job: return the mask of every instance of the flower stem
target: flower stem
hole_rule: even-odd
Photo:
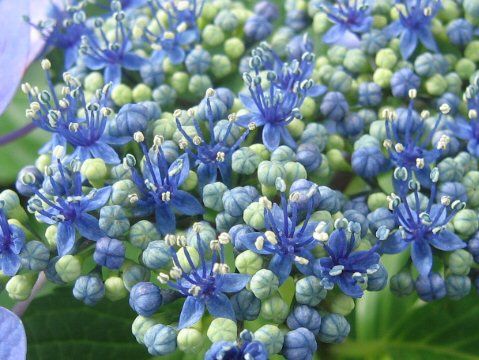
[[[36,125],[32,122],[14,131],[1,136],[0,137],[0,146],[2,146],[14,141],[26,135],[32,131],[36,128]]]
[[[28,307],[36,296],[43,286],[47,281],[47,280],[46,276],[44,272],[40,272],[39,275],[28,299],[24,301],[19,302],[13,307],[12,312],[16,314],[19,318],[20,317],[24,314]]]

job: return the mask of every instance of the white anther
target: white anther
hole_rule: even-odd
[[[272,203],[267,197],[263,196],[264,197],[260,197],[258,201],[259,204],[268,209],[272,209]]]
[[[164,137],[160,135],[155,135],[153,141],[153,145],[158,147],[162,145],[164,142]]]
[[[58,159],[62,159],[65,155],[65,148],[63,146],[59,145],[56,145],[52,153],[54,157]]]
[[[188,290],[188,294],[189,293],[194,296],[198,296],[201,290],[200,286],[194,285]]]
[[[196,145],[200,145],[202,142],[202,140],[200,136],[196,135],[193,138],[193,143]]]
[[[451,197],[447,196],[441,196],[440,201],[443,206],[448,206],[450,205],[452,200],[451,201]]]
[[[449,104],[445,103],[441,105],[440,105],[439,109],[441,112],[441,113],[446,115],[447,114],[451,111],[451,106],[450,108]]]
[[[42,69],[46,71],[46,70],[50,70],[51,68],[51,63],[48,59],[44,59],[41,61],[41,65]]]
[[[309,260],[303,257],[297,256],[295,256],[294,259],[294,261],[302,265],[306,265],[309,264]]]
[[[171,200],[171,193],[168,191],[161,193],[161,198],[163,202],[167,202]]]
[[[393,144],[391,140],[389,139],[385,139],[383,142],[383,146],[387,149],[388,149],[392,148]]]
[[[396,145],[394,146],[397,153],[399,153],[403,152],[405,148],[404,147],[401,143],[396,143],[398,144],[394,144]]]
[[[79,124],[77,123],[70,123],[68,127],[68,128],[70,132],[74,132],[74,133],[78,131],[79,129]]]
[[[166,234],[164,239],[166,244],[170,246],[172,246],[176,245],[176,236],[173,234]]]
[[[277,238],[274,232],[270,230],[269,230],[265,232],[264,235],[267,241],[271,243],[272,245],[276,245],[278,243]]]
[[[157,276],[158,281],[162,284],[166,284],[170,279],[170,278],[167,274],[163,273],[159,273],[158,278]]]
[[[425,161],[424,158],[416,158],[416,167],[419,169],[423,169],[425,165]]]
[[[230,243],[231,242],[231,238],[229,234],[225,232],[223,232],[219,234],[218,239],[219,243],[223,245],[226,245]]]
[[[409,98],[411,99],[415,99],[417,96],[417,90],[413,88],[414,89],[409,89],[408,94]]]
[[[225,153],[221,151],[219,151],[218,153],[217,151],[216,157],[216,161],[220,162],[224,162],[225,160]]]
[[[252,122],[251,121],[248,125],[247,124],[248,128],[250,131],[254,131],[257,127],[256,123]]]
[[[470,119],[476,119],[478,115],[477,111],[474,109],[470,109],[468,113],[469,120]]]
[[[443,134],[440,138],[437,144],[437,149],[440,150],[444,150],[446,149],[448,144],[449,144],[450,140],[449,136]]]
[[[173,32],[169,31],[165,31],[163,37],[167,40],[171,40],[175,39],[175,34]]]
[[[211,88],[208,88],[206,91],[206,97],[213,97],[215,94],[215,90]]]
[[[255,242],[255,245],[256,249],[261,250],[263,249],[264,245],[264,239],[265,241],[264,237],[260,236],[258,236]]]
[[[220,244],[218,240],[214,240],[210,241],[210,249],[214,251],[219,251],[221,248]]]
[[[139,200],[138,194],[134,193],[129,195],[128,194],[128,199],[131,204],[136,204]]]
[[[133,136],[134,141],[138,143],[144,142],[145,138],[142,132],[138,131],[134,133]]]
[[[228,115],[228,121],[233,123],[236,122],[237,118],[237,117],[236,113],[232,113]]]

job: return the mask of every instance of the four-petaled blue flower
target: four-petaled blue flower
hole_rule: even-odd
[[[59,158],[55,164],[49,167],[46,171],[48,175],[44,181],[43,188],[39,189],[34,186],[35,180],[31,174],[22,179],[25,184],[30,186],[31,191],[36,195],[29,200],[28,208],[33,212],[39,220],[50,225],[57,224],[57,249],[60,256],[68,254],[74,248],[76,231],[86,239],[96,241],[106,235],[100,228],[98,219],[87,213],[102,208],[107,202],[111,192],[111,186],[90,190],[87,195],[83,193],[82,177],[79,171],[79,161],[73,161],[70,169],[64,166]],[[54,153],[65,151],[57,148]]]
[[[322,39],[324,43],[329,44],[347,45],[349,47],[355,47],[359,46],[359,39],[358,35],[367,32],[371,27],[373,20],[371,9],[368,0],[337,0],[335,4],[321,3],[321,10],[327,14],[328,19],[335,24],[324,34]]]
[[[413,263],[421,276],[428,276],[433,266],[433,254],[431,246],[442,251],[451,251],[466,247],[466,243],[461,240],[458,236],[451,231],[446,229],[446,226],[449,222],[460,209],[464,208],[465,204],[458,200],[452,201],[449,197],[445,196],[441,197],[440,205],[435,203],[438,174],[437,169],[433,169],[431,173],[432,185],[430,198],[427,206],[425,210],[421,209],[418,190],[419,184],[413,181],[409,181],[409,187],[414,193],[414,200],[412,200],[412,204],[406,200],[406,196],[401,193],[399,197],[393,194],[390,198],[390,208],[392,208],[396,222],[399,226],[399,230],[387,238],[381,245],[381,251],[384,253],[393,254],[401,252],[411,244],[411,256]]]
[[[9,224],[3,207],[0,210],[0,271],[7,276],[14,276],[20,268],[20,261],[19,254],[23,247],[25,240],[25,234],[19,227]]]
[[[367,275],[372,274],[379,269],[379,264],[380,256],[377,252],[379,246],[374,246],[368,250],[354,251],[359,244],[360,227],[358,223],[350,222],[347,230],[343,227],[339,227],[332,232],[329,238],[325,237],[323,239],[322,244],[329,256],[316,260],[314,266],[314,272],[321,280],[322,285],[327,289],[332,289],[335,283],[345,295],[357,298],[363,296],[363,291],[360,285],[366,281]]]
[[[243,359],[266,360],[268,359],[268,351],[263,343],[254,339],[253,334],[247,330],[243,330],[240,335],[240,340],[236,342],[230,341],[221,341],[214,343],[205,355],[205,360],[239,360]]]
[[[438,51],[437,45],[432,34],[431,25],[432,20],[441,8],[441,4],[439,0],[396,0],[396,3],[403,6],[398,8],[399,14],[399,19],[388,25],[384,30],[385,34],[390,38],[400,36],[400,48],[401,54],[404,59],[408,59],[412,55],[416,48],[419,40],[427,49],[434,51]]]
[[[314,204],[317,203],[319,194],[314,186],[311,188],[307,202],[307,211],[302,225],[298,225],[300,222],[300,205],[297,203],[300,197],[299,193],[292,193],[288,202],[284,192],[285,185],[281,190],[281,207],[276,204],[272,204],[265,198],[260,199],[264,205],[265,232],[253,232],[242,235],[239,239],[247,248],[256,253],[264,255],[273,255],[269,264],[269,268],[278,278],[282,284],[291,273],[293,263],[295,263],[297,269],[304,274],[309,276],[312,272],[312,265],[309,263],[314,259],[310,251],[318,244],[313,235],[318,222],[309,222],[313,209]],[[283,182],[281,179],[276,182]],[[289,214],[289,209],[291,212],[291,217]]]
[[[143,135],[137,132],[134,137],[139,143],[144,155],[145,161],[141,176],[135,168],[131,167],[132,171],[132,178],[141,193],[134,209],[135,216],[144,216],[155,212],[156,220],[156,225],[161,234],[170,234],[175,232],[176,228],[176,218],[174,210],[181,214],[189,216],[204,214],[204,209],[198,200],[191,194],[185,191],[179,189],[188,176],[190,168],[189,160],[187,154],[183,154],[170,165],[169,165],[161,147],[162,140],[161,137],[155,137],[154,144],[149,152],[143,141]],[[134,165],[134,160],[130,157],[130,165]],[[125,162],[128,163],[128,157]]]
[[[212,250],[212,259],[207,261],[203,242],[198,232],[197,234],[197,245],[199,256],[199,263],[196,267],[186,246],[182,248],[191,270],[184,269],[173,246],[171,246],[170,251],[173,260],[174,266],[170,274],[176,281],[166,280],[167,276],[164,274],[163,278],[168,285],[186,297],[180,316],[179,321],[178,328],[181,329],[191,326],[201,320],[205,310],[205,306],[211,316],[234,320],[236,319],[233,307],[229,299],[225,293],[235,293],[241,291],[246,285],[250,279],[249,275],[233,273],[228,273],[229,267],[225,264],[224,248],[221,240],[215,240],[210,243]],[[162,280],[162,274],[158,279]]]
[[[129,70],[138,70],[147,63],[146,59],[134,53],[130,39],[131,35],[131,30],[126,29],[124,24],[125,14],[120,11],[113,15],[116,25],[113,31],[114,35],[114,41],[109,41],[107,35],[103,29],[104,22],[101,18],[96,19],[94,23],[96,30],[82,37],[82,42],[80,48],[81,53],[84,55],[83,60],[85,64],[89,69],[94,70],[104,69],[104,80],[106,84],[110,82],[114,85],[120,84],[122,77],[122,68]]]

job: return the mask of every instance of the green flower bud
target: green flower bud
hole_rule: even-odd
[[[211,24],[207,24],[204,29],[202,33],[203,45],[207,46],[212,47],[218,46],[224,42],[225,37],[224,33],[220,27]]]
[[[355,73],[361,73],[368,69],[368,60],[364,53],[361,49],[351,49],[347,51],[346,56],[343,63],[344,67],[348,70]]]
[[[414,280],[409,272],[401,272],[391,277],[390,282],[390,287],[391,291],[397,296],[401,297],[410,295],[415,289],[415,284]]]
[[[351,167],[349,163],[346,160],[340,150],[334,149],[332,149],[327,152],[327,156],[331,169],[339,171],[351,171]]]
[[[301,107],[300,106],[300,111],[304,118],[309,119],[311,119],[317,112],[317,108],[316,103],[313,98],[309,97],[305,97],[305,98]],[[303,124],[303,130],[304,128],[304,122],[298,119],[294,119]],[[298,137],[302,134],[300,133],[295,137]],[[292,136],[294,136],[293,133]],[[292,123],[288,124],[289,125]]]
[[[207,89],[212,88],[213,86],[209,77],[205,75],[196,74],[191,76],[188,86],[188,90],[193,94],[198,97],[203,97]],[[216,65],[213,65],[213,69],[214,67]],[[213,57],[212,62],[214,59]]]
[[[204,3],[202,12],[201,13],[201,18],[203,18],[206,20],[213,20],[219,11],[219,10],[216,4],[212,3]]]
[[[212,57],[212,62],[211,71],[214,76],[219,79],[223,78],[228,75],[232,72],[232,65],[230,60],[227,56],[218,54]]]
[[[20,206],[20,200],[17,194],[13,191],[9,189],[6,189],[0,193],[0,201],[3,201],[3,208],[7,215],[8,216],[10,216],[10,213],[18,207]]]
[[[439,178],[441,182],[454,181],[461,181],[464,175],[464,170],[461,164],[458,164],[454,159],[447,157],[438,164],[439,174]]]
[[[398,60],[398,59],[395,53],[392,49],[386,48],[378,51],[375,58],[375,62],[378,67],[392,70],[396,64]]]
[[[330,173],[330,168],[328,158],[323,154],[321,154],[322,158],[322,161],[319,169],[317,169],[312,173],[309,174],[309,179],[317,183],[321,183],[322,180],[325,180],[329,177]]]
[[[245,50],[245,46],[242,40],[236,37],[234,37],[226,40],[224,44],[224,49],[225,53],[230,59],[235,60],[240,58],[243,54]]]
[[[338,70],[334,72],[329,81],[329,85],[335,90],[344,93],[348,93],[352,88],[352,84],[353,80],[351,76],[345,72],[343,71]]]
[[[466,47],[464,51],[464,56],[468,59],[474,62],[479,62],[479,41],[477,40],[472,40]]]
[[[130,196],[134,194],[138,194],[139,190],[131,179],[125,179],[116,182],[112,185],[111,200],[112,205],[118,205],[127,208],[134,206],[130,199]]]
[[[282,331],[276,326],[267,324],[261,327],[254,332],[254,339],[264,344],[268,351],[268,354],[271,355],[278,354],[281,350],[283,346],[284,340],[284,336]]]
[[[261,269],[253,275],[250,281],[250,288],[254,295],[261,300],[266,299],[272,296],[278,289],[279,285],[279,281],[277,277],[271,270],[265,269]]]
[[[23,275],[16,275],[9,279],[5,286],[5,290],[6,290],[10,298],[16,301],[23,301],[29,298],[30,295],[35,282],[35,278],[34,274],[27,274]]]
[[[56,250],[57,242],[57,232],[58,230],[57,225],[52,225],[48,226],[45,232],[45,237],[47,241],[49,249],[52,250]]]
[[[204,341],[203,335],[199,330],[192,328],[187,328],[180,330],[177,336],[177,343],[179,350],[189,354],[197,353],[201,351]]]
[[[371,212],[379,208],[388,206],[387,195],[383,193],[374,193],[368,196],[367,203],[368,207]]]
[[[55,269],[60,277],[64,282],[69,283],[74,281],[81,275],[82,265],[81,261],[78,257],[70,255],[66,255],[57,260],[55,265]]]
[[[461,58],[455,65],[455,70],[462,80],[466,80],[475,72],[476,68],[476,66],[474,62],[466,58]]]
[[[176,124],[174,119],[169,117],[167,118],[164,117],[154,122],[153,127],[153,135],[158,135],[162,136],[166,140],[171,140],[173,137],[173,135],[177,129]]]
[[[286,173],[286,177],[285,179],[288,184],[292,184],[295,181],[301,179],[307,179],[307,172],[303,165],[301,163],[297,162],[287,162],[284,166]]]
[[[200,261],[200,257],[198,252],[194,247],[190,246],[186,246],[186,247],[181,247],[177,252],[178,261],[185,272],[189,273],[192,269],[192,268],[185,253],[185,248],[188,252],[192,261],[195,266],[199,266],[198,265]]]
[[[259,164],[262,160],[260,156],[254,152],[251,148],[247,147],[242,147],[234,152],[232,156],[232,168],[234,172],[241,174],[250,175],[254,173],[257,169]]]
[[[174,65],[168,57],[166,57],[163,62],[163,69],[166,74],[171,75],[176,72],[179,71],[181,71],[182,68],[180,64]]]
[[[476,171],[478,170],[478,166],[476,158],[471,155],[470,153],[462,151],[454,159],[454,161],[461,165],[463,168],[464,172]]]
[[[264,206],[258,202],[253,202],[244,210],[243,217],[245,223],[255,229],[260,230],[264,228]]]
[[[385,121],[383,120],[376,120],[378,121],[373,121],[370,126],[370,130],[369,133],[374,137],[382,144],[382,143],[386,138],[386,132]]]
[[[39,155],[35,162],[35,167],[41,171],[42,171],[46,168],[45,167],[50,165],[51,163],[51,156],[48,154],[41,154],[43,155]]]
[[[473,258],[472,254],[462,248],[451,253],[448,259],[448,267],[450,272],[455,275],[468,275],[472,264],[473,264]]]
[[[453,72],[446,75],[445,78],[448,85],[447,86],[447,91],[456,94],[461,94],[462,92],[462,83],[461,79],[457,73]]]
[[[187,177],[185,181],[179,188],[185,191],[191,191],[193,190],[197,187],[198,183],[198,177],[195,171],[190,170]]]
[[[313,20],[313,32],[317,34],[323,34],[328,28],[329,21],[328,20],[327,14],[326,14],[322,12],[319,12],[314,15]]]
[[[292,137],[296,139],[300,138],[303,133],[305,128],[305,124],[302,120],[295,118],[286,126],[288,130]],[[311,107],[305,110],[308,115],[311,110],[312,110]],[[311,99],[307,96],[303,105],[305,104],[307,99]],[[316,104],[314,104],[314,108],[316,111]],[[301,106],[301,111],[303,114],[303,109]],[[308,117],[310,117],[314,115],[314,114],[310,116]],[[310,104],[307,105],[310,106]],[[312,103],[311,106],[313,106]],[[305,114],[304,117],[306,117]]]
[[[381,29],[385,27],[388,23],[388,19],[384,16],[380,15],[374,15],[373,18],[373,27],[376,28]]]
[[[329,60],[332,65],[342,65],[346,56],[348,50],[345,48],[340,46],[334,45],[329,48],[327,52],[327,56]]]
[[[99,188],[103,186],[106,179],[108,175],[108,171],[105,163],[103,159],[99,158],[86,159],[81,166],[80,172],[94,187]]]
[[[124,298],[128,295],[128,292],[125,287],[122,278],[117,276],[113,276],[106,279],[104,284],[105,286],[105,297],[111,301],[116,301],[120,300]]]
[[[448,22],[460,17],[461,13],[460,7],[458,5],[454,0],[443,0],[441,3],[443,8],[439,12],[437,16],[439,20],[446,22]]]
[[[377,68],[374,73],[373,76],[373,81],[381,87],[384,88],[388,88],[390,85],[390,81],[393,74],[391,70],[389,69],[381,68]]]
[[[331,312],[340,314],[344,316],[348,315],[355,309],[355,304],[354,299],[340,292],[337,293],[329,293],[325,301],[329,305],[329,309]]]
[[[332,76],[335,71],[335,67],[330,64],[325,64],[315,71],[314,73],[316,81],[317,81],[324,84],[330,83],[329,82]]]
[[[314,276],[307,276],[297,281],[295,287],[295,298],[298,303],[310,306],[315,306],[319,304],[326,296],[327,292],[320,283],[320,279]]]
[[[281,145],[271,153],[271,161],[274,162],[279,163],[283,165],[287,162],[296,160],[296,155],[294,151],[290,147],[283,145]]]
[[[249,148],[255,152],[262,160],[268,160],[270,157],[270,153],[266,148],[264,144],[258,143],[256,144],[250,145]]]
[[[123,272],[122,277],[124,285],[129,292],[133,286],[139,282],[146,281],[150,279],[151,274],[149,270],[143,266],[130,263],[126,263],[123,267]]]
[[[479,228],[479,222],[478,217],[475,211],[470,209],[463,209],[456,214],[453,219],[454,230],[459,234],[468,237],[474,234]]]
[[[206,207],[220,212],[224,210],[222,199],[223,195],[228,189],[226,185],[221,182],[214,182],[216,183],[207,184],[203,189],[203,202]]]
[[[345,146],[345,142],[343,138],[340,135],[336,134],[331,134],[327,139],[326,149],[328,150],[333,149],[344,150]]]
[[[150,87],[145,84],[141,83],[136,86],[135,87],[132,92],[132,95],[134,102],[140,102],[147,101],[151,100],[152,96],[152,91]]]
[[[112,101],[118,106],[122,106],[132,102],[132,92],[131,88],[126,85],[122,84],[119,84],[113,88],[111,95]]]
[[[359,139],[355,141],[354,146],[354,150],[358,150],[359,148],[366,147],[372,147],[370,146],[376,147],[380,147],[380,144],[378,140],[374,137],[368,134],[364,134],[366,135],[362,135]]]
[[[219,341],[235,341],[237,337],[237,327],[236,322],[230,319],[224,318],[215,318],[211,323],[207,331],[207,335],[211,342],[215,343]]]
[[[94,93],[97,89],[101,89],[103,87],[104,83],[103,76],[101,73],[97,72],[91,72],[85,77],[84,82],[84,88],[86,91]]]
[[[426,81],[425,86],[427,93],[434,96],[438,96],[443,94],[447,89],[448,84],[446,80],[443,76],[439,74],[435,74]]]
[[[267,185],[273,187],[275,184],[275,182],[278,177],[285,178],[286,173],[284,168],[281,164],[270,161],[263,161],[259,164],[258,171],[258,178],[259,182],[263,185]]]
[[[462,182],[465,187],[467,192],[468,202],[468,206],[475,208],[479,206],[479,171],[471,171],[466,174],[462,180]]]
[[[133,246],[140,248],[144,250],[148,245],[152,241],[160,239],[160,235],[157,230],[154,224],[146,220],[142,220],[137,223],[131,226],[129,236],[129,240]]]
[[[137,316],[133,322],[132,325],[132,333],[135,337],[138,343],[140,344],[144,344],[144,336],[147,331],[153,326],[157,324],[157,322],[154,318],[150,318],[141,316]]]
[[[108,236],[113,237],[119,237],[123,235],[128,231],[130,227],[130,223],[128,218],[124,210],[121,206],[117,205],[113,205],[111,206],[104,206],[100,211],[99,225],[100,229],[104,231]]]
[[[261,269],[263,264],[263,258],[259,255],[250,250],[246,250],[238,255],[235,259],[235,266],[240,273],[244,274],[253,275]]]
[[[183,94],[188,90],[188,86],[190,78],[187,72],[179,71],[173,74],[171,80],[171,84],[178,94]]]
[[[172,87],[166,84],[163,84],[156,88],[153,92],[153,100],[157,102],[162,108],[164,107],[173,106],[175,103],[177,96],[176,90]]]
[[[277,194],[277,190],[275,186],[265,185],[261,185],[261,194],[264,196],[272,198]]]
[[[270,321],[276,324],[280,324],[284,322],[288,315],[289,311],[289,307],[287,303],[279,296],[274,296],[270,298],[263,301],[262,300],[260,315],[263,318],[268,321]]]

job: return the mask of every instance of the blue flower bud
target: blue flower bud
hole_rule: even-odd
[[[359,96],[358,101],[361,105],[368,107],[372,107],[380,105],[382,101],[382,91],[381,87],[377,84],[373,82],[365,82],[360,84],[358,92]]]
[[[224,210],[223,203],[222,199],[224,194],[228,189],[226,185],[221,182],[217,182],[205,185],[203,189],[203,202],[206,207],[214,210],[219,212]]]
[[[157,230],[154,224],[146,220],[142,220],[137,223],[131,226],[129,235],[129,239],[132,245],[139,248],[144,249],[147,247],[150,242],[156,240],[160,239],[160,235]]]
[[[133,322],[132,325],[132,333],[135,337],[138,343],[143,344],[144,344],[144,336],[148,329],[157,324],[157,322],[155,319],[141,316],[137,316]]]
[[[297,193],[300,197],[294,202],[298,205],[298,209],[302,210],[306,210],[308,208],[308,204],[311,198],[313,199],[313,209],[320,205],[321,198],[321,193],[318,191],[314,191],[317,185],[312,182],[304,179],[300,179],[293,182],[290,188],[290,193]]]
[[[142,79],[143,83],[151,87],[159,86],[164,83],[165,77],[163,68],[162,63],[148,62],[140,68],[140,75]]]
[[[392,77],[390,82],[391,84],[391,88],[392,94],[396,97],[408,97],[408,93],[410,89],[418,89],[420,85],[421,81],[419,77],[409,68],[404,68],[395,72]]]
[[[232,156],[232,168],[235,172],[240,174],[251,175],[257,170],[258,166],[261,161],[261,157],[248,147],[242,147],[234,152]]]
[[[306,305],[297,305],[294,309],[290,314],[287,319],[287,325],[292,331],[301,327],[306,328],[311,331],[314,335],[318,335],[320,329],[321,323],[321,317],[318,311],[313,308]]]
[[[163,84],[158,87],[154,90],[152,95],[154,100],[158,102],[159,105],[163,108],[170,107],[168,106],[173,106],[175,102],[177,97],[177,93],[175,89],[169,85]]]
[[[365,197],[361,196],[361,197],[354,198],[344,204],[343,209],[343,211],[353,210],[358,212],[365,216],[369,215],[369,210],[366,201]],[[369,226],[369,221],[368,224]]]
[[[441,275],[432,271],[428,276],[419,276],[416,282],[416,290],[420,298],[425,301],[430,301],[437,300],[442,298],[446,295],[446,291],[445,282]]]
[[[208,71],[211,64],[211,57],[208,51],[204,50],[201,46],[197,46],[187,55],[185,60],[185,64],[187,71],[191,74],[202,74]]]
[[[350,326],[348,322],[344,316],[335,313],[331,313],[326,315],[322,317],[321,326],[319,334],[319,338],[322,342],[331,343],[339,343],[343,341],[348,335],[350,331]]]
[[[235,125],[231,126],[230,121],[226,120],[221,120],[217,122],[214,128],[214,134],[216,141],[224,141],[227,146],[233,146],[236,142],[242,135],[242,131],[240,127]]]
[[[308,16],[306,12],[301,10],[293,9],[287,11],[286,14],[285,24],[289,27],[298,32],[304,29],[308,24]]]
[[[455,94],[450,92],[446,92],[441,96],[437,99],[436,104],[438,109],[442,104],[446,104],[449,105],[451,110],[449,114],[454,115],[458,112],[460,104],[461,104],[461,99]]]
[[[277,148],[271,153],[271,161],[279,163],[283,165],[288,162],[296,160],[296,156],[294,150],[287,146],[283,145],[282,145]]]
[[[476,233],[473,238],[468,241],[467,245],[467,249],[471,254],[472,255],[475,262],[478,263],[479,263],[479,233]]]
[[[253,200],[247,190],[241,187],[238,187],[231,190],[227,190],[223,195],[222,200],[224,208],[226,213],[234,217],[239,217],[243,215],[243,212],[246,208]]]
[[[361,228],[361,237],[362,237],[366,236],[369,226],[369,222],[366,216],[356,210],[348,210],[343,213],[344,218],[352,222],[355,222],[359,224]]]
[[[341,200],[338,192],[326,186],[319,186],[318,191],[320,195],[320,201],[318,205],[318,210],[326,210],[333,214],[340,210],[341,206]]]
[[[374,233],[380,228],[378,227],[384,226],[391,231],[396,225],[395,220],[393,213],[386,208],[379,208],[367,215],[371,232]]]
[[[317,349],[317,343],[314,334],[309,330],[305,328],[300,328],[290,331],[285,335],[283,348],[281,354],[288,360],[294,360],[298,359],[307,360],[311,360],[313,357]]]
[[[454,136],[455,134],[451,130],[447,129],[443,130],[440,130],[435,132],[432,138],[432,143],[435,148],[437,148],[437,146],[440,140],[443,135],[447,135],[449,138],[449,142],[445,150],[443,150],[442,155],[445,156],[452,156],[456,154],[460,149],[462,145],[462,143]]]
[[[162,303],[162,296],[160,290],[157,286],[150,282],[141,282],[136,284],[131,288],[129,302],[131,308],[140,315],[150,317],[158,310]]]
[[[175,330],[171,327],[160,324],[157,324],[148,329],[144,337],[144,343],[147,347],[150,354],[155,356],[166,355],[172,353],[176,350],[177,343],[176,342],[176,334]]]
[[[146,130],[148,119],[149,121],[149,114],[148,109],[144,105],[138,104],[128,104],[123,106],[122,106],[114,121],[113,121],[116,127],[114,132],[110,131],[110,136],[132,136],[136,132],[140,131],[142,132]]]
[[[471,289],[471,281],[469,277],[464,275],[451,275],[446,278],[446,288],[447,296],[453,300],[459,300],[469,294]]]
[[[211,115],[212,119],[213,117],[213,121],[218,121],[227,117],[228,110],[226,105],[218,96],[214,95],[214,96],[203,99],[198,106],[196,114],[198,118],[207,121]],[[218,135],[214,137],[218,139]],[[211,112],[209,111],[211,106]],[[223,140],[223,137],[219,138]],[[207,105],[209,101],[209,106]]]
[[[222,9],[216,16],[214,20],[214,24],[219,27],[224,31],[226,32],[230,32],[234,30],[238,27],[239,23],[237,16],[236,16],[228,9]]]
[[[44,177],[42,173],[34,166],[24,166],[20,171],[17,176],[15,186],[17,190],[21,195],[30,197],[34,195],[34,193],[31,189],[32,187],[37,188],[41,187],[42,182],[44,181]],[[25,185],[24,179],[28,178],[27,177],[34,180],[34,182],[28,185]]]
[[[328,92],[323,98],[320,108],[321,114],[328,119],[336,121],[340,121],[345,118],[349,111],[349,106],[343,94],[339,92]]]
[[[160,107],[156,102],[152,101],[141,101],[143,102],[138,103],[146,108],[147,117],[148,121],[160,119],[162,113]]]
[[[232,109],[235,98],[235,94],[229,89],[225,87],[220,87],[215,89],[217,99],[218,98],[219,99],[226,105],[227,109]]]
[[[93,258],[96,263],[101,266],[104,266],[110,269],[119,269],[123,264],[125,258],[126,248],[123,242],[119,240],[107,237],[103,237],[98,240],[95,245],[95,251],[93,255]]]
[[[318,147],[321,153],[325,149],[328,139],[328,132],[326,128],[322,125],[318,123],[311,123],[306,126],[304,131],[301,136],[301,143],[308,143],[313,144]]]
[[[314,144],[310,143],[304,143],[299,145],[296,151],[296,155],[297,161],[303,165],[308,172],[312,172],[320,167],[322,162],[322,158],[320,150],[318,146]]]
[[[383,264],[379,263],[379,269],[372,274],[368,274],[367,277],[368,277],[367,282],[367,290],[370,291],[379,291],[383,289],[384,289],[387,284],[388,278],[388,273],[386,269]]]
[[[415,285],[414,280],[409,272],[401,272],[391,277],[390,282],[390,288],[393,293],[397,296],[402,297],[410,295],[414,291]]]
[[[255,14],[264,16],[268,21],[272,22],[278,18],[279,14],[279,10],[277,6],[273,3],[269,1],[265,0],[259,2],[255,4],[254,10]]]
[[[327,295],[327,291],[322,287],[320,279],[314,276],[308,276],[301,279],[296,282],[295,295],[296,301],[301,304],[312,306],[318,305]]]
[[[198,241],[201,241],[203,248],[208,248],[211,241],[217,238],[215,229],[206,221],[202,221],[196,223],[192,226],[187,229],[186,236],[187,244],[199,250],[199,246]],[[199,239],[197,238],[199,234]]]
[[[261,184],[273,187],[278,177],[285,178],[286,173],[284,167],[277,163],[270,161],[263,161],[259,164],[258,171],[258,179]]]
[[[75,282],[73,290],[73,294],[76,299],[82,301],[87,305],[92,306],[99,302],[103,298],[105,294],[105,289],[104,285],[102,281],[98,276],[94,275],[87,275],[85,276],[80,276]]]
[[[140,265],[130,265],[123,271],[122,277],[125,287],[130,291],[133,286],[137,283],[144,281],[148,281],[150,278],[150,271],[144,267]]]
[[[218,232],[228,232],[231,227],[242,222],[242,218],[241,216],[237,217],[235,217],[231,215],[224,211],[217,214],[217,215],[215,219],[216,228]]]
[[[385,168],[386,164],[386,159],[379,148],[372,146],[360,148],[354,151],[351,160],[351,164],[353,169],[355,173],[366,178],[371,178],[376,176],[379,172]]]
[[[364,121],[359,115],[355,113],[351,113],[346,116],[342,121],[337,123],[336,126],[338,133],[347,137],[355,137],[360,136],[364,129]]]
[[[61,257],[58,256],[51,258],[48,264],[45,274],[48,280],[53,283],[60,285],[65,285],[65,283],[60,277],[55,268],[56,264],[60,258]]]
[[[147,247],[142,254],[142,260],[144,265],[151,269],[159,269],[167,266],[170,262],[170,254],[169,250],[170,248],[164,241],[160,240],[156,240],[149,243]]]
[[[118,205],[111,206],[104,206],[100,211],[99,225],[100,229],[104,231],[108,236],[113,237],[118,237],[123,235],[129,230],[130,226],[129,220],[124,211],[122,207]]]
[[[388,42],[388,38],[383,32],[379,30],[374,29],[366,33],[362,34],[361,41],[361,49],[367,53],[368,55],[372,55],[376,54],[380,50],[386,48]]]
[[[34,240],[32,241],[26,242],[19,255],[21,263],[22,268],[32,271],[40,271],[46,269],[48,265],[50,257],[50,253],[48,249],[42,242]]]
[[[436,198],[439,202],[442,196],[449,196],[451,199],[458,200],[465,202],[467,202],[467,191],[465,187],[462,183],[458,182],[447,182],[440,185]]]
[[[440,74],[444,75],[447,71],[449,66],[447,62],[443,56],[439,54],[423,53],[416,58],[414,65],[415,72],[419,75],[423,77],[430,77],[436,74],[438,75]]]
[[[232,296],[230,300],[232,305],[235,312],[236,319],[240,321],[251,321],[255,320],[258,316],[260,312],[261,308],[261,301],[250,291],[244,289],[236,294]]]
[[[232,243],[236,250],[240,251],[244,251],[247,249],[244,245],[240,240],[243,235],[253,232],[254,230],[253,228],[247,225],[243,224],[237,224],[239,225],[234,225],[228,232],[229,236],[231,237]]]

